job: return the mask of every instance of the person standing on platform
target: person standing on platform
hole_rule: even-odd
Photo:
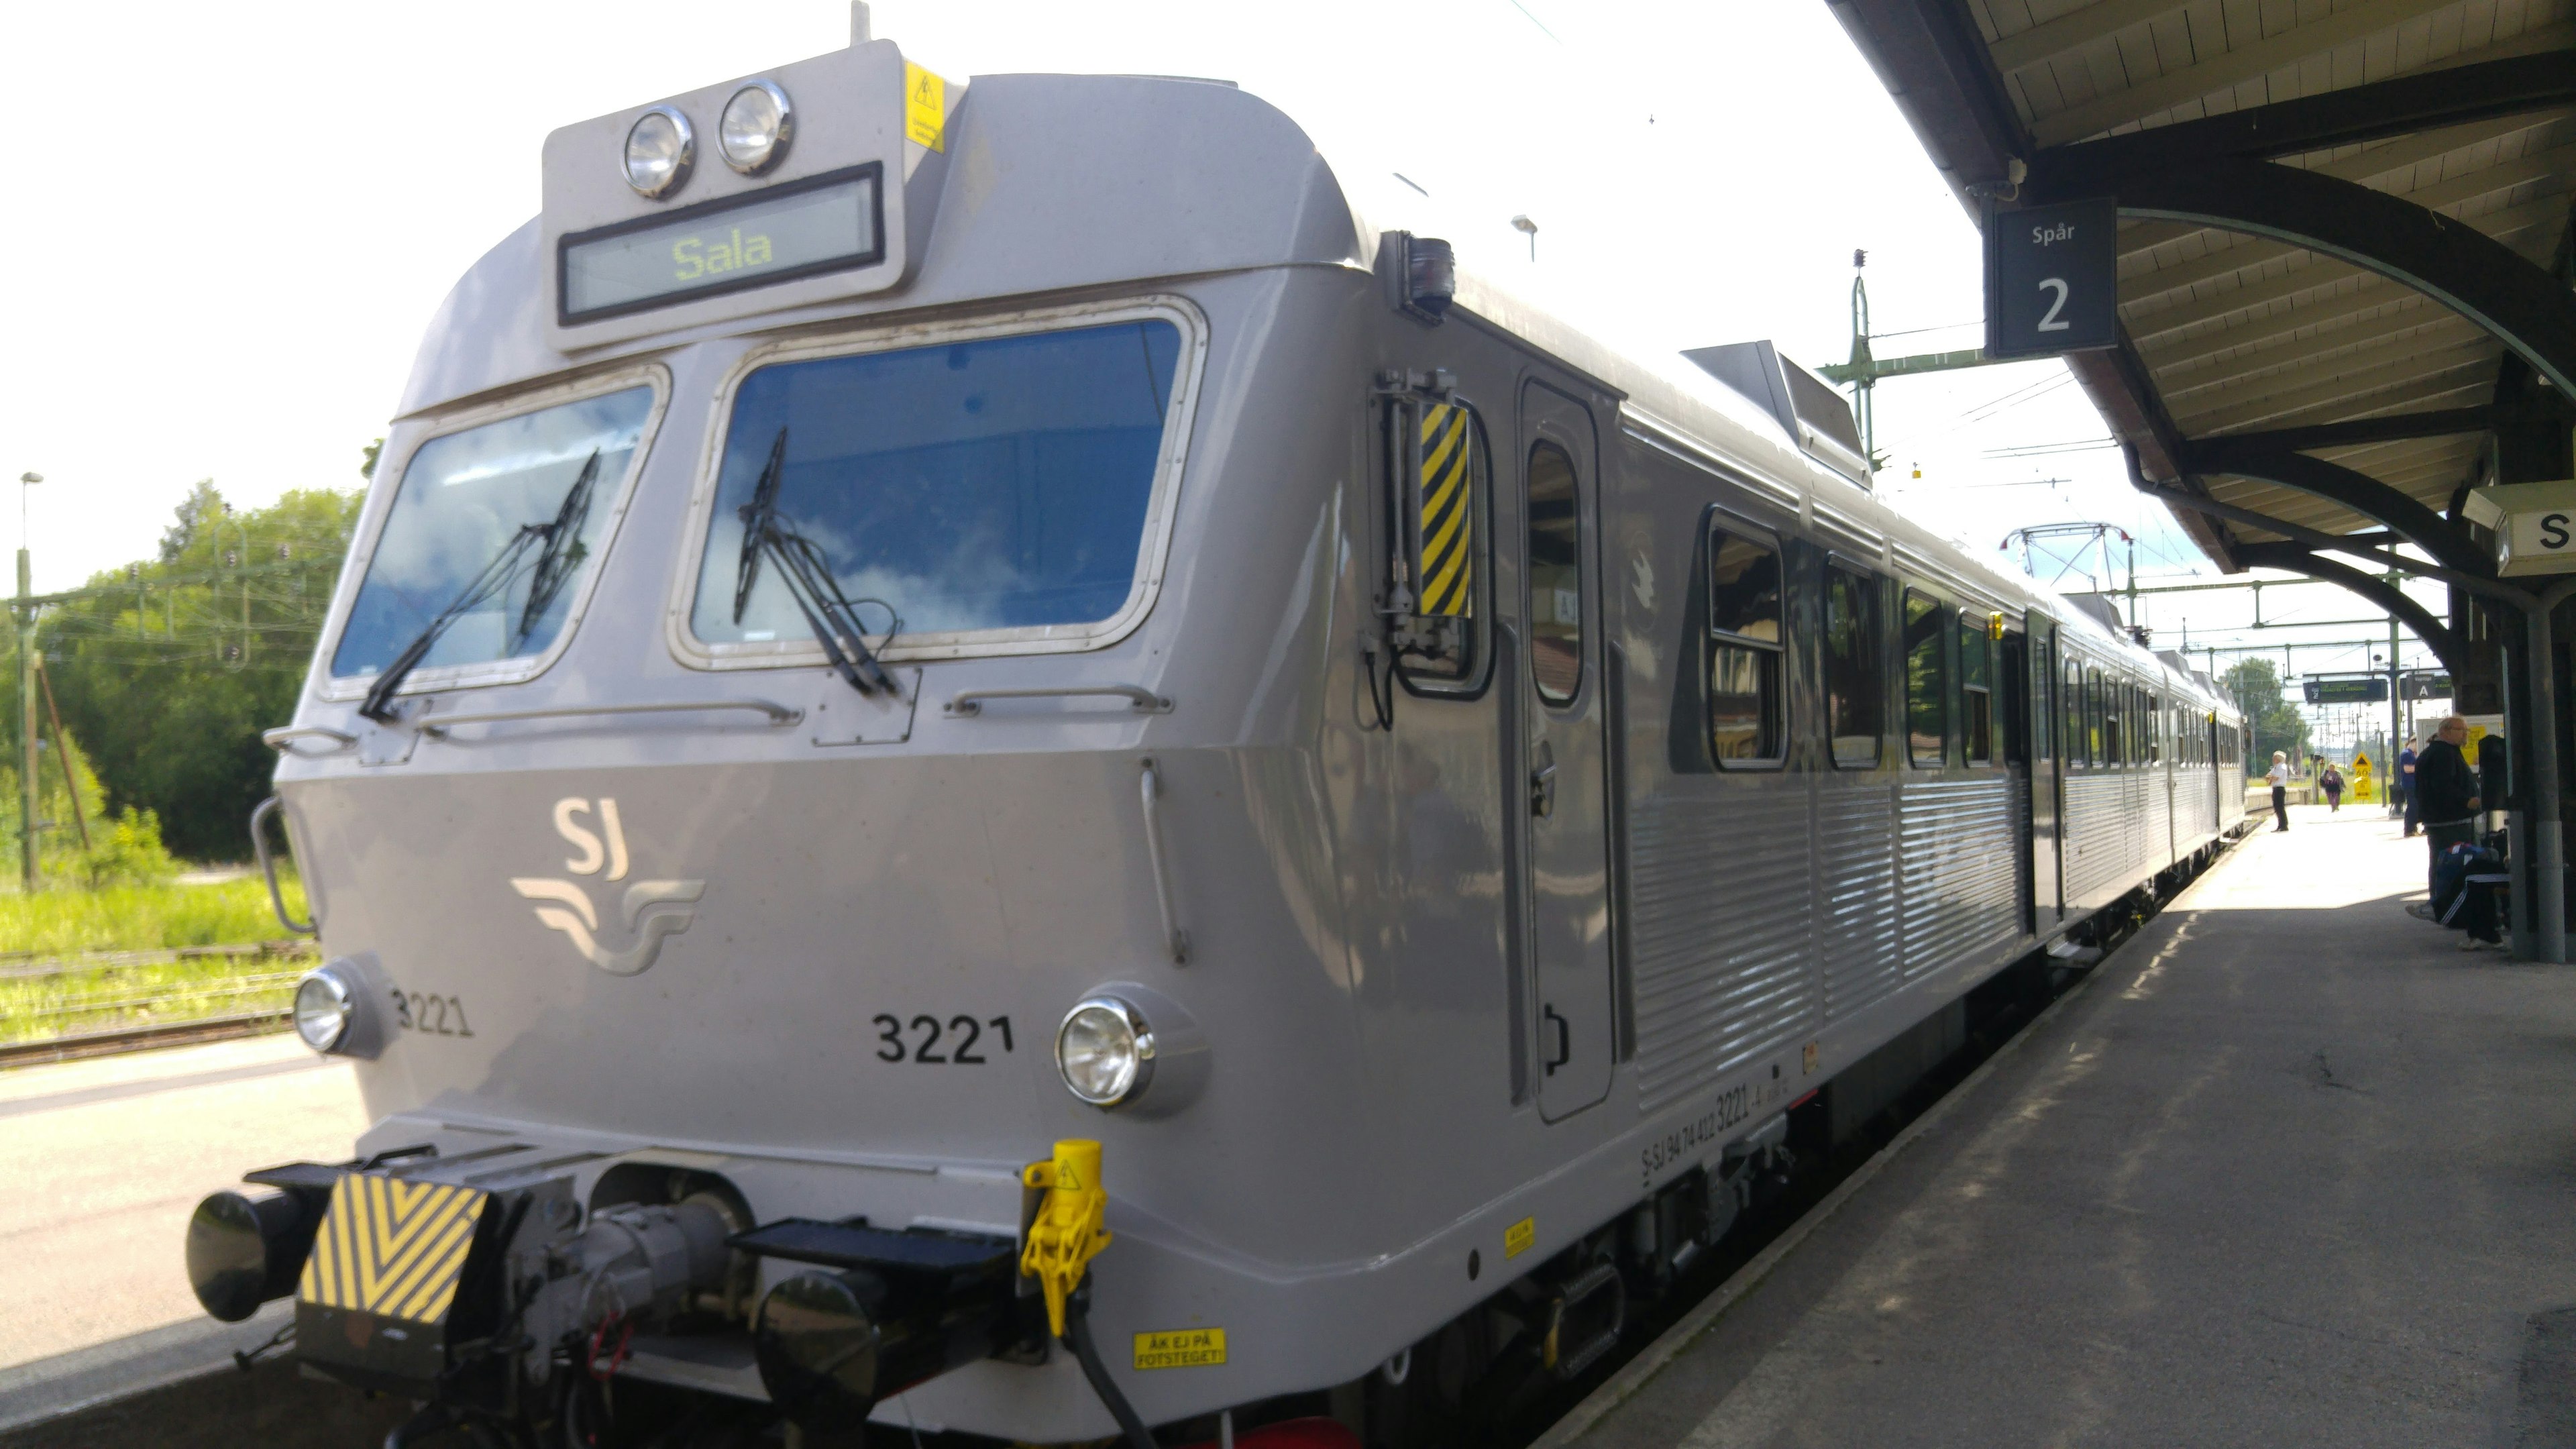
[[[2285,752],[2275,750],[2272,765],[2266,776],[2270,786],[2277,831],[2286,831],[2289,827],[2286,808],[2286,791],[2293,774]]]
[[[2410,837],[2415,834],[2420,821],[2416,788],[2416,773],[2419,754],[2416,740],[2408,738],[2398,756],[2398,769],[2392,783],[2396,786],[2403,816],[2402,835]]]
[[[2320,784],[2327,798],[2331,813],[2339,813],[2340,801],[2345,788],[2344,778],[2336,765],[2328,761],[2323,767],[2320,778]]]
[[[2456,713],[2443,719],[2431,741],[2417,757],[2415,777],[2419,799],[2418,811],[2428,843],[2428,890],[2446,847],[2475,840],[2475,818],[2482,806],[2477,778],[2461,750],[2468,737],[2468,722]]]

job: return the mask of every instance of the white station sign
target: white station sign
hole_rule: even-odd
[[[2499,575],[2510,576],[2576,572],[2576,479],[2494,486],[2471,491],[2462,509],[2469,520],[2495,532]]]

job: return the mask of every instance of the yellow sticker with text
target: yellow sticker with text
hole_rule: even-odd
[[[905,68],[905,115],[907,140],[944,153],[945,79],[907,60]]]
[[[1529,1249],[1535,1241],[1535,1218],[1525,1218],[1506,1229],[1504,1237],[1506,1259],[1516,1258]]]
[[[1227,1362],[1225,1330],[1221,1327],[1134,1334],[1134,1369],[1145,1370],[1223,1365]]]

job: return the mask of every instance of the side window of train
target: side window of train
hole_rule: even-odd
[[[1582,546],[1576,474],[1571,458],[1554,442],[1542,440],[1532,446],[1528,461],[1526,566],[1527,614],[1532,679],[1541,698],[1551,704],[1568,704],[1576,698],[1582,683],[1584,634]]]
[[[1418,694],[1471,693],[1481,690],[1486,658],[1490,472],[1480,416],[1466,403],[1407,394],[1388,400],[1386,419],[1392,478],[1388,535],[1391,543],[1385,607],[1396,670]]]
[[[1910,588],[1903,595],[1903,647],[1905,664],[1908,752],[1910,763],[1924,768],[1945,765],[1945,744],[1947,685],[1944,656],[1945,614],[1936,599]]]
[[[1723,768],[1779,763],[1785,754],[1782,555],[1774,542],[1718,524],[1711,525],[1707,539],[1709,612],[1706,669],[1707,729],[1711,753]]]
[[[1833,761],[1839,767],[1868,769],[1879,764],[1885,720],[1884,675],[1880,651],[1879,580],[1874,576],[1829,561],[1824,571],[1822,660]]]
[[[1992,704],[1994,677],[1992,640],[1986,619],[1969,611],[1957,615],[1958,625],[1960,723],[1966,762],[1972,765],[1990,764],[1994,761],[1995,712]]]
[[[2167,722],[2160,696],[2150,694],[2147,698],[2147,716],[2153,725],[2153,732],[2148,743],[2148,758],[2151,763],[2162,763],[2164,756],[2164,740],[2167,730]]]

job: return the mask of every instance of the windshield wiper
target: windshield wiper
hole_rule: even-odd
[[[784,463],[787,429],[780,428],[750,501],[737,510],[744,527],[732,619],[739,626],[758,578],[761,559],[766,555],[777,563],[782,580],[834,670],[861,695],[901,691],[867,646],[855,602],[846,597],[821,549],[791,525],[779,521],[776,504]],[[879,646],[893,637],[901,621],[883,600],[862,600],[886,609],[890,621]]]
[[[529,605],[523,612],[517,636],[523,642],[546,605],[551,603],[584,554],[577,540],[598,470],[599,452],[594,450],[550,523],[523,524],[485,566],[378,675],[358,709],[360,715],[388,725],[400,722],[393,700],[400,687],[456,621],[507,589],[532,545],[539,549]]]
[[[534,564],[528,597],[522,610],[517,639],[524,644],[587,556],[587,547],[581,540],[599,472],[600,450],[594,449],[566,494]]]

